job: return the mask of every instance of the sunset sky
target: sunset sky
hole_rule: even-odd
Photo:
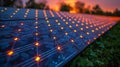
[[[73,3],[77,2],[75,1],[80,1],[85,3],[87,7],[88,6],[92,6],[91,7],[97,4],[100,5],[101,8],[105,11],[112,11],[116,8],[120,9],[120,0],[47,0],[48,4],[51,8],[56,9],[59,7],[59,3],[62,2],[63,2],[73,5]]]

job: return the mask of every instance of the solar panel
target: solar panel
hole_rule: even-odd
[[[91,43],[103,34],[113,26],[117,23],[105,17],[91,15],[81,14],[71,14],[67,12],[57,12],[50,10],[27,9],[22,8],[20,9],[21,8],[0,7],[0,66],[3,67],[60,67],[62,66],[78,54],[84,49]]]

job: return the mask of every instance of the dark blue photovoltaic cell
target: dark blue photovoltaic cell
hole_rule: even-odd
[[[105,17],[105,18],[98,16],[82,14],[71,14],[67,12],[57,12],[50,10],[27,9],[20,8],[22,9],[16,8],[0,7],[0,67],[60,67],[62,66],[78,54],[84,49],[91,43],[104,33],[111,28],[116,24],[116,22],[109,19]]]

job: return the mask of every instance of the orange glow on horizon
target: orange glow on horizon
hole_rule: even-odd
[[[71,10],[68,12],[73,13],[77,13],[77,11],[75,10]]]
[[[48,5],[51,7],[49,8],[55,11],[60,11],[60,5],[59,4],[55,4],[53,5]]]
[[[51,3],[48,3],[48,4],[50,8],[51,9],[56,11],[60,11],[60,7],[61,3],[64,3],[70,5],[73,9],[70,10],[70,13],[77,13],[76,8],[74,8],[75,6],[75,2],[79,0],[63,0],[65,1],[62,0],[60,1],[56,1],[52,2],[52,6]]]
[[[54,10],[56,11],[59,11],[59,6],[54,6]]]
[[[84,7],[90,9],[91,10],[97,3],[103,10],[104,11],[106,12],[107,11],[113,12],[115,8],[116,8],[120,8],[120,7],[118,7],[116,4],[116,7],[111,7],[107,5],[112,5],[110,4],[106,5],[102,3],[105,3],[100,0],[100,1],[95,0],[95,1],[90,0],[92,1],[86,0],[46,0],[48,1],[47,4],[50,8],[51,9],[56,11],[60,11],[60,7],[61,3],[64,3],[69,5],[74,9],[72,9],[68,12],[73,13],[78,13],[78,9],[76,12],[74,5],[75,5],[75,2],[79,1],[85,3]],[[107,2],[107,1],[106,0],[106,2]],[[108,2],[109,2],[109,1],[108,0]],[[114,2],[114,4],[115,4],[115,3]]]

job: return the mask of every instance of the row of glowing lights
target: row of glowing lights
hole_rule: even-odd
[[[84,23],[85,22],[86,25],[88,25],[88,24],[92,24],[92,22],[90,22],[88,23],[88,19],[87,18],[86,19],[85,18],[82,18],[82,21],[81,18],[79,17],[79,19],[77,20],[76,17],[74,18],[74,16],[71,17],[70,15],[65,15],[65,14],[61,13],[64,17],[67,17],[68,20],[71,21],[72,18],[73,20],[77,21],[78,23],[80,23],[80,20]],[[92,25],[97,26],[98,24],[95,24],[95,23]],[[72,22],[74,24],[74,22]],[[81,24],[83,26],[83,24]],[[65,20],[62,20],[65,21]],[[68,18],[69,17],[69,18]]]
[[[96,28],[96,30],[98,30],[105,27],[106,26],[107,26],[107,24],[100,27],[98,28],[100,29]],[[0,26],[3,28],[6,26],[4,25]],[[90,28],[87,26],[86,25],[86,29]],[[69,25],[70,28],[73,28],[71,27],[73,26]],[[76,27],[78,27],[78,24],[76,24]],[[64,29],[64,27],[61,27],[61,29]],[[80,30],[83,30],[83,28],[80,28]],[[21,29],[18,29],[18,31],[21,31]],[[50,32],[54,31],[52,30],[51,28]],[[74,30],[74,32],[77,32],[77,30]],[[93,32],[94,32],[94,30],[90,30]],[[51,26],[49,23],[48,26]],[[90,27],[93,27],[92,24]],[[38,28],[38,26],[34,27],[37,28]],[[89,35],[89,32],[86,33]],[[83,26],[83,22],[81,25]],[[58,22],[58,20],[55,21]],[[65,23],[68,24],[68,22]],[[72,22],[73,24],[75,23],[73,22]],[[60,25],[60,23],[57,24]],[[37,21],[36,23],[38,23]],[[22,25],[22,24],[21,23],[21,25]]]
[[[9,50],[8,52],[7,50],[7,54],[8,56],[12,56],[14,54],[14,50]],[[38,55],[36,56],[35,57],[35,61],[38,62],[41,60],[40,56]],[[40,43],[38,41],[33,44],[37,47],[40,46]],[[62,49],[61,46],[57,46],[56,49],[60,51]],[[17,41],[20,39],[17,37],[16,37],[12,40]],[[56,37],[53,38],[56,39]],[[36,34],[36,36],[37,36],[37,35]],[[73,40],[72,41],[73,43]]]
[[[49,20],[47,16],[45,9],[43,12],[45,17],[46,22],[49,23],[48,25],[49,28],[51,25],[49,22]],[[56,49],[58,50],[62,50],[61,46],[57,45]],[[53,18],[54,16],[54,15],[52,11],[50,9],[50,13]],[[54,36],[53,35],[53,39],[56,40],[58,38]],[[52,28],[51,30],[50,28],[50,32],[53,32]],[[62,29],[63,29],[63,28],[62,27]]]
[[[30,9],[27,9],[25,13],[24,18],[26,18],[27,17],[29,12],[30,12]]]
[[[9,50],[8,49],[7,54],[10,58],[14,53],[14,50],[12,49],[13,50]],[[35,56],[35,61],[38,62],[39,62],[41,58],[39,57],[41,56]],[[39,42],[37,41],[33,44],[37,47],[40,46]],[[19,37],[15,37],[13,39],[16,43],[19,39],[20,41]],[[36,32],[35,35],[38,36],[39,34],[40,33]],[[24,25],[23,21],[20,25]],[[19,32],[23,30],[19,29],[18,28]],[[2,25],[2,27],[3,27],[3,26]]]
[[[50,9],[50,13],[53,18],[54,16],[54,15],[52,11]]]
[[[12,50],[8,51],[7,54],[8,56],[12,56],[14,53],[14,51]],[[36,55],[38,56],[35,56],[35,61],[38,62],[41,60],[40,56]],[[37,47],[41,44],[37,41],[35,43],[36,48]],[[17,37],[16,37],[12,40],[17,41],[20,39]],[[61,50],[61,47],[59,46],[57,46],[57,50]],[[37,36],[40,34],[37,32],[34,34]],[[36,13],[37,16],[35,17],[38,17],[38,12],[37,10]],[[37,20],[36,23],[35,21],[36,25],[38,24]],[[37,29],[38,27],[39,26],[34,27]],[[56,37],[53,37],[53,39],[56,39]],[[23,23],[20,24],[23,25]],[[22,29],[18,30],[21,31],[21,30]],[[2,27],[4,27],[3,25]]]
[[[66,21],[64,18],[63,20],[66,24],[67,26],[68,24],[69,23],[64,21]],[[69,24],[69,28],[72,28],[71,24],[70,26]],[[86,26],[86,30],[87,29],[90,27]],[[72,24],[76,23],[74,22],[73,20]],[[78,27],[78,24],[76,24],[76,27]],[[80,28],[80,30],[83,30],[83,28]],[[77,32],[77,30],[74,30],[74,32]],[[81,23],[82,26],[85,24]],[[89,35],[89,32],[86,33]],[[58,22],[58,20],[55,21]],[[60,23],[57,24],[60,25]],[[92,24],[91,27],[93,27]],[[97,27],[96,30],[98,30]],[[94,32],[94,30],[91,31]]]
[[[70,21],[72,20],[70,19],[74,19],[76,22],[77,20],[75,15],[72,16],[61,13],[61,15],[63,15],[65,17]],[[98,26],[102,24],[103,23],[98,23],[100,24],[93,22],[89,22],[89,24],[93,24],[94,26]],[[83,17],[82,20],[82,22],[85,22],[87,26],[88,24],[88,19]],[[78,18],[78,23],[79,23],[81,19],[80,20],[80,16],[78,16],[79,20]],[[62,17],[60,18],[63,19]],[[59,15],[59,17],[60,17],[60,16]],[[63,21],[64,21],[65,20],[63,20]]]
[[[14,53],[14,51],[12,50],[8,51],[7,54],[8,56],[12,56]],[[36,56],[35,59],[35,61],[39,62],[40,60],[40,56]],[[40,45],[39,42],[35,42],[35,46],[39,47],[38,46]],[[12,40],[17,41],[20,39],[17,37],[16,37]],[[60,50],[63,49],[59,46],[57,46],[57,50]],[[72,44],[74,41],[72,38],[71,40]],[[80,38],[83,38],[82,34],[81,36],[80,34]],[[36,36],[38,36],[38,33],[35,33]],[[56,39],[56,37],[53,37],[53,39]],[[23,23],[20,24],[23,25]],[[66,35],[68,34],[67,32]]]
[[[78,31],[74,29],[73,31],[76,33]],[[92,30],[90,31],[94,33],[96,31]],[[85,33],[88,35],[91,33],[87,32]],[[65,27],[61,27],[62,31],[64,28]],[[84,36],[80,35],[80,39],[81,38]],[[59,23],[59,22],[60,21],[56,20],[57,23]],[[71,27],[73,26],[69,25],[70,28],[73,28]],[[68,35],[67,31],[65,34],[66,35]],[[80,30],[83,30],[83,28],[80,28]],[[87,29],[90,27],[86,26]],[[99,30],[97,27],[96,30]],[[53,30],[50,30],[51,33]],[[78,26],[78,25],[79,24],[75,25]],[[59,25],[60,24],[58,24],[58,25]]]
[[[99,29],[100,29],[106,26],[108,24],[105,25],[103,25],[105,23],[100,22],[102,23],[98,23],[91,25],[90,26],[90,27],[97,26],[102,25],[102,26],[99,27]],[[88,22],[87,18],[86,21],[87,23],[85,23],[86,25],[90,24],[92,24],[92,22],[89,22],[88,24],[87,20]],[[61,19],[65,22],[67,20],[63,19],[60,15],[57,16],[61,17]],[[85,25],[83,23],[84,21],[84,17],[81,24],[81,26]],[[87,25],[86,27],[87,30],[89,27]],[[73,20],[72,24],[76,23],[74,22]],[[76,27],[78,27],[78,24],[76,24]],[[69,27],[72,28],[71,24]],[[68,22],[65,23],[68,24]],[[109,24],[111,23],[107,23]],[[64,15],[65,15],[65,14],[64,13]],[[79,23],[79,22],[78,21],[78,23]],[[97,28],[96,29],[97,31]]]
[[[12,49],[7,51],[7,55],[10,56],[12,56],[14,53],[13,46]],[[19,40],[20,40],[19,37],[14,37],[13,40],[15,43]],[[19,24],[22,26],[25,24],[22,22]],[[22,30],[23,29],[18,29],[18,32],[21,32]],[[4,27],[6,26],[4,25],[3,25]]]
[[[74,43],[74,40],[73,39],[69,40],[73,43]],[[68,34],[66,31],[65,33],[66,37]],[[83,37],[81,34],[80,36],[81,40]],[[61,27],[62,31],[64,28],[65,27]],[[51,28],[50,32],[54,31],[52,30]],[[53,39],[56,39],[56,37],[53,37]],[[58,20],[55,21],[58,22]],[[73,31],[76,32],[76,30]],[[92,29],[92,31],[93,31],[93,30]],[[88,32],[88,34],[89,34],[89,33]],[[89,41],[89,43],[90,43],[90,42]]]
[[[2,12],[4,12],[9,9],[7,8],[5,8],[0,11]]]
[[[38,62],[39,62],[41,58],[40,57],[38,54],[38,48],[40,45],[40,44],[37,40],[38,37],[37,37],[39,34],[38,29],[37,31],[38,27],[38,20],[37,22],[38,18],[38,10],[36,8],[35,12],[36,22],[35,21],[36,26],[35,27],[36,31],[35,36],[36,34],[36,40],[35,44],[37,51],[37,55],[35,57],[35,61]]]
[[[7,54],[8,56],[12,56],[14,53],[14,51],[12,50],[8,51]],[[35,56],[35,61],[39,62],[41,58],[39,57],[41,56]],[[38,46],[40,45],[39,42],[35,42],[35,46],[39,47]],[[61,46],[57,46],[57,50],[61,50],[62,49]],[[12,40],[17,41],[20,39],[17,37],[16,37]],[[37,36],[40,34],[37,32],[34,34]],[[6,26],[4,25],[0,26],[3,28]],[[69,41],[74,42],[74,40],[72,39]],[[83,38],[82,34],[81,36],[80,34],[80,38]],[[56,38],[54,35],[53,39],[55,40]],[[21,30],[22,29],[18,29],[19,33]],[[51,32],[53,32],[52,28],[50,31]],[[67,31],[65,34],[66,35],[68,35]],[[64,27],[61,27],[61,29],[64,29]],[[39,22],[34,22],[37,24]],[[109,25],[107,24],[105,25],[103,26],[105,26]],[[83,28],[79,28],[82,30],[83,30]],[[38,28],[38,26],[34,27],[37,28]],[[58,20],[55,21],[58,22]],[[23,23],[20,24],[23,25]],[[61,23],[57,24],[60,25],[60,24]],[[50,26],[50,24],[47,25]],[[98,28],[95,29],[98,30]],[[73,31],[76,32],[76,30]],[[94,32],[94,30],[91,31]],[[78,26],[77,24],[76,26]],[[47,15],[46,16],[47,18]],[[70,25],[70,27],[71,27],[71,26]],[[109,29],[109,28],[108,27],[108,29]],[[94,39],[95,39],[95,38],[94,37]]]
[[[20,9],[18,7],[14,13],[13,11],[13,14],[9,17],[12,18],[13,18],[14,14],[15,16],[16,14]]]
[[[95,30],[92,30],[90,31],[94,33],[96,29],[97,30],[98,30],[102,28],[103,28],[108,25],[112,23],[108,23],[108,24],[103,25],[98,28],[95,28]],[[65,18],[64,20],[57,12],[56,14],[60,17],[61,17],[64,22],[65,22]],[[106,29],[107,30],[108,30],[113,26],[111,26]],[[85,33],[88,35],[91,33],[87,32]],[[80,34],[80,38],[83,38],[82,34],[81,36]],[[95,37],[92,39],[96,40],[96,37]],[[90,27],[94,27],[92,25],[91,24]],[[89,27],[87,26],[86,26],[87,30]],[[80,28],[80,30],[83,30],[83,28]],[[74,32],[77,32],[77,30],[74,30]],[[103,34],[104,32],[105,31],[100,32]],[[69,27],[72,28],[71,24]],[[68,35],[68,33],[66,33],[64,34]],[[98,34],[99,37],[101,34]],[[76,28],[78,25],[77,23]],[[68,23],[69,22],[65,23],[68,24]],[[82,26],[84,25],[82,24],[81,24]],[[87,43],[90,44],[90,42]],[[93,25],[95,26],[97,25]],[[57,19],[57,21],[58,21],[58,20]],[[73,23],[74,25],[74,22]]]

